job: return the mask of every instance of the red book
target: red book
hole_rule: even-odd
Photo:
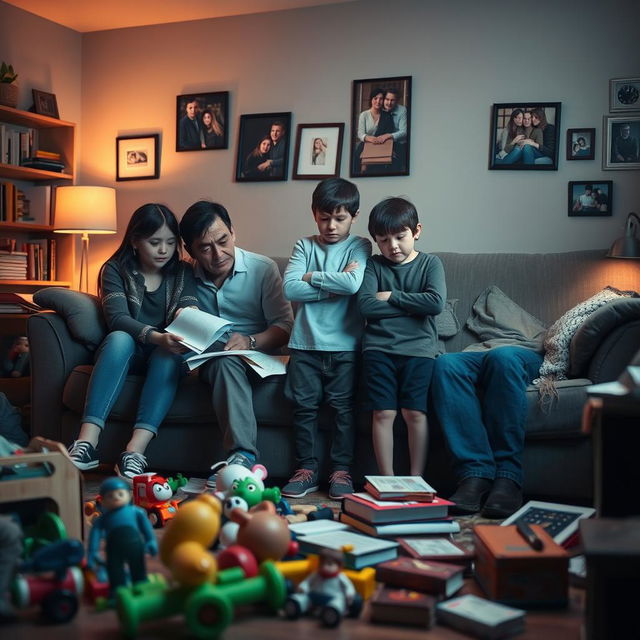
[[[398,557],[397,559],[381,563],[376,566],[376,580],[384,583],[389,586],[397,586],[449,597],[463,586],[463,575],[464,567],[440,562],[426,561],[404,557]]]
[[[343,511],[356,516],[365,521],[371,523],[402,522],[447,518],[449,506],[454,503],[441,498],[435,498],[430,502],[398,501],[393,502],[377,500],[370,495],[362,493],[356,493],[345,496],[343,503]]]

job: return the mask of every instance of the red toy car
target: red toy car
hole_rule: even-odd
[[[155,473],[144,473],[133,478],[133,502],[146,510],[151,523],[154,528],[161,528],[171,519],[177,514],[178,502],[171,499],[173,494],[171,488],[165,478]]]

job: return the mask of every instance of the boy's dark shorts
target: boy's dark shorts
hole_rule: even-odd
[[[363,354],[364,375],[366,386],[366,409],[371,410],[389,410],[406,409],[426,412],[428,390],[432,375],[435,359],[424,357],[397,355],[375,350],[366,350]]]

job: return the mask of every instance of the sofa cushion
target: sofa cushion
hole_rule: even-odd
[[[92,350],[96,350],[106,335],[107,331],[99,298],[92,295],[60,287],[51,287],[38,290],[34,295],[34,300],[41,308],[54,310],[63,317],[73,338]]]
[[[435,322],[438,338],[443,339],[451,338],[457,334],[460,329],[460,324],[456,315],[455,309],[459,299],[448,299],[442,312],[435,317]]]

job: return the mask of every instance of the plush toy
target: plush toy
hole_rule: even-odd
[[[254,478],[246,477],[243,479],[234,481],[231,491],[231,497],[238,497],[245,501],[249,508],[255,506],[261,502],[266,500],[272,502],[277,505],[281,498],[281,494],[280,489],[276,487],[265,489],[261,482],[257,481]]]
[[[224,465],[216,474],[216,495],[223,501],[233,489],[235,483],[246,478],[252,478],[260,489],[264,491],[264,480],[267,476],[267,469],[263,465],[257,464],[250,469],[238,464]]]

